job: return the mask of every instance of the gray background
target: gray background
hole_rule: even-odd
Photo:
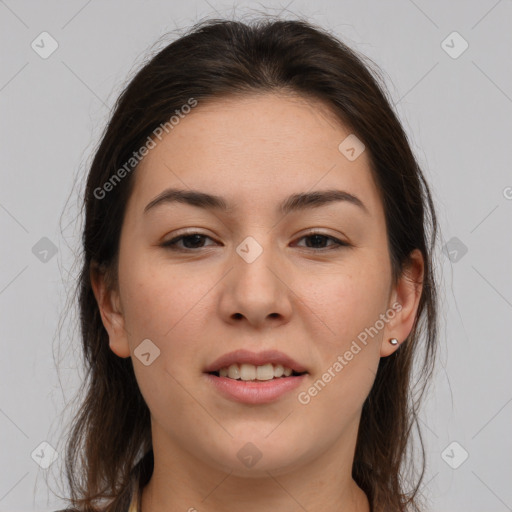
[[[496,512],[512,510],[511,372],[512,254],[512,177],[509,153],[512,123],[511,23],[512,7],[510,0],[441,2],[421,0],[281,2],[208,2],[75,0],[66,2],[0,0],[0,29],[2,64],[0,71],[1,139],[0,225],[2,237],[0,253],[1,376],[0,413],[0,511],[56,510],[61,503],[46,486],[59,490],[63,443],[64,408],[81,384],[80,353],[73,313],[61,323],[64,308],[78,269],[75,259],[79,247],[81,226],[77,206],[88,164],[113,104],[127,78],[140,66],[148,49],[165,33],[186,27],[206,16],[250,16],[256,10],[292,18],[302,15],[334,32],[345,42],[372,59],[382,69],[393,101],[433,190],[441,224],[442,241],[436,254],[441,285],[441,352],[436,374],[422,416],[428,462],[422,493],[431,500],[433,511]],[[45,60],[30,46],[33,41],[49,50],[49,40],[42,44],[40,34],[46,31],[58,42],[58,49]],[[55,462],[44,470],[41,461],[51,462],[52,448],[58,453]],[[180,35],[175,31],[166,42]]]

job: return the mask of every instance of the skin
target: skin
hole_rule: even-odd
[[[236,507],[247,512],[266,510],[286,512],[303,508],[311,512],[324,510],[369,511],[368,499],[350,476],[362,406],[371,388],[380,359],[399,349],[388,342],[392,336],[402,342],[411,331],[422,290],[423,260],[420,251],[412,252],[410,265],[396,286],[392,282],[383,205],[371,173],[367,150],[351,162],[337,148],[350,133],[321,102],[289,95],[267,93],[200,103],[144,158],[135,174],[135,186],[127,206],[121,234],[118,289],[109,290],[102,276],[92,272],[93,288],[109,338],[111,350],[120,357],[132,357],[137,382],[150,410],[155,463],[153,475],[142,495],[142,512],[171,510],[224,511]],[[203,369],[221,355],[241,347],[253,351],[279,349],[309,369],[304,385],[270,404],[250,405],[234,402],[220,395],[204,378]],[[402,308],[306,406],[296,396],[313,385],[362,332],[398,301]],[[282,216],[275,206],[292,193],[339,188],[359,197],[368,211],[344,201]],[[225,214],[179,203],[161,205],[144,214],[145,205],[169,186],[223,195],[232,208]],[[234,250],[249,235],[263,247],[262,255],[249,264]],[[146,367],[133,353],[143,339],[150,339],[160,350],[160,356]],[[236,454],[248,441],[254,444],[263,456],[252,468],[242,465]],[[199,243],[178,241],[181,252],[160,246],[181,234],[184,228],[206,235]],[[337,247],[328,238],[317,241],[305,237],[310,230],[350,243],[350,247]]]

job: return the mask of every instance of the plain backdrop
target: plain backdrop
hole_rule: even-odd
[[[422,490],[436,512],[501,512],[512,510],[512,371],[512,320],[512,179],[510,149],[512,121],[512,4],[510,0],[436,1],[417,0],[371,1],[341,0],[242,2],[207,1],[52,1],[0,0],[1,65],[0,70],[1,139],[0,168],[0,313],[1,317],[0,398],[0,511],[56,510],[62,504],[47,487],[64,484],[55,469],[62,464],[64,408],[81,384],[80,343],[72,313],[62,320],[77,273],[81,223],[78,207],[87,168],[113,105],[124,84],[141,65],[149,48],[162,36],[173,31],[167,42],[204,17],[249,17],[261,12],[288,18],[305,17],[331,31],[351,47],[372,59],[382,70],[395,107],[433,191],[441,226],[441,240],[436,257],[441,284],[441,350],[436,374],[421,416],[427,456],[427,472]]]

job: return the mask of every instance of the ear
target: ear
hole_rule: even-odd
[[[91,284],[101,316],[103,324],[109,335],[109,345],[112,351],[121,358],[125,358],[130,356],[130,350],[125,327],[125,322],[120,303],[119,293],[116,286],[113,286],[110,279],[107,279],[108,274],[106,270],[102,269],[96,264],[92,263],[90,269],[90,276]]]
[[[392,292],[390,296],[389,308],[395,310],[395,315],[386,325],[380,351],[381,357],[386,357],[395,352],[406,339],[412,329],[423,289],[424,265],[423,255],[419,249],[414,249],[410,255],[410,259]],[[392,346],[389,342],[390,338],[396,338],[400,344]]]

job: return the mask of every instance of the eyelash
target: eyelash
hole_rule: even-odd
[[[186,233],[172,239],[161,244],[161,246],[169,250],[179,252],[197,252],[198,249],[202,249],[205,247],[200,247],[195,249],[185,248],[178,248],[176,243],[184,239],[199,236],[205,238],[212,238],[199,232],[189,232],[191,233]],[[316,252],[323,251],[338,250],[344,247],[349,247],[350,244],[329,235],[318,232],[312,232],[299,238],[300,241],[304,238],[309,238],[319,236],[330,240],[334,242],[334,245],[330,247],[317,249],[309,247],[304,247]]]

